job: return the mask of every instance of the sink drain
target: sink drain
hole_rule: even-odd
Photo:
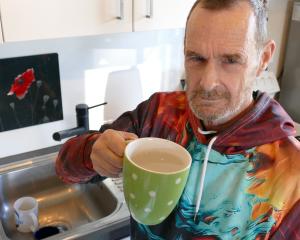
[[[34,235],[36,240],[40,240],[57,234],[64,232],[68,230],[67,226],[63,225],[57,225],[55,226],[48,226],[42,227],[37,231],[36,231]]]
[[[68,230],[68,227],[64,225],[60,224],[61,225],[56,225],[56,226],[60,232],[60,233],[63,232],[64,232]]]

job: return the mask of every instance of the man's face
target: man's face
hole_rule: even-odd
[[[190,18],[187,26],[185,44],[185,64],[187,83],[187,94],[190,106],[195,115],[207,124],[217,125],[227,122],[248,107],[252,100],[252,86],[258,71],[259,55],[256,46],[255,35],[256,29],[255,18],[250,6],[246,2],[242,2],[238,5],[230,9],[220,10],[210,10],[202,8],[200,3],[194,10]]]

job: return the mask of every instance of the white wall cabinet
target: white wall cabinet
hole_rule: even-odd
[[[162,29],[180,28],[184,28],[187,16],[195,0],[134,0],[134,31],[142,31]]]
[[[185,27],[186,16],[195,0],[41,0],[0,0],[0,11],[2,22],[4,42],[8,42],[66,37],[94,35],[121,32],[144,31],[151,30],[177,28]]]
[[[94,35],[107,33],[124,32],[132,32],[132,0],[42,0],[0,0],[0,7],[3,26],[4,40],[8,42],[15,41],[55,38],[77,36]]]

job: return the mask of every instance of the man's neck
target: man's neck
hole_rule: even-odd
[[[252,100],[250,104],[240,112],[232,118],[224,123],[218,124],[214,124],[214,122],[212,121],[208,122],[204,121],[202,121],[203,127],[204,125],[205,130],[210,131],[215,131],[219,132],[227,128],[237,121],[239,119],[244,115],[251,109],[252,109],[254,104],[254,100]]]

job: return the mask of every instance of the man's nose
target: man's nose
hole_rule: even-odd
[[[200,84],[202,87],[204,89],[208,91],[209,91],[215,88],[218,84],[218,73],[216,63],[215,64],[212,60],[208,60],[206,64],[202,73]]]

